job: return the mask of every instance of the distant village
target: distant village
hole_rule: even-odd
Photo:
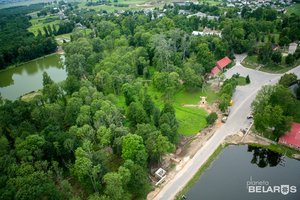
[[[202,4],[204,2],[192,1],[175,1],[165,5],[163,9],[153,8],[154,7],[149,8],[149,3],[141,4],[141,10],[131,12],[144,12],[145,15],[151,15],[153,20],[156,18],[161,18],[165,16],[167,12],[171,9],[178,8],[178,14],[186,16],[187,18],[196,17],[201,19],[205,19],[209,21],[219,21],[220,16],[198,11],[191,11],[190,6]],[[221,2],[221,6],[228,7],[237,8],[240,10],[236,13],[240,16],[241,14],[241,10],[244,6],[254,10],[260,7],[271,7],[275,9],[279,12],[285,12],[285,8],[290,5],[293,4],[292,0],[276,0],[278,1],[270,0],[229,0]],[[54,12],[61,20],[68,21],[68,17],[66,13],[70,8],[67,0],[58,2],[57,0],[52,2],[53,7],[52,8]],[[191,34],[194,36],[205,36],[212,35],[222,37],[221,30],[217,30],[206,27],[203,27],[203,29],[197,30],[193,30]],[[119,16],[125,13],[127,10],[116,10],[114,13],[115,16]],[[88,28],[80,23],[76,23],[75,26],[78,29],[85,29]],[[106,11],[101,11],[96,15],[100,16],[109,15]],[[77,15],[74,12],[73,15]],[[142,6],[145,5],[145,7]]]
[[[292,0],[271,0],[227,0],[227,7],[230,7],[241,8],[245,6],[250,7],[248,8],[256,9],[263,6],[269,6],[275,9],[280,12],[284,12],[285,10],[284,8],[292,4]]]

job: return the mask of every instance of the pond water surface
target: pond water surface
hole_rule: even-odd
[[[64,55],[53,54],[43,58],[37,59],[18,66],[18,67],[11,68],[6,70],[0,71],[0,92],[2,97],[10,100],[14,100],[26,93],[37,90],[42,88],[42,76],[43,72],[47,72],[53,81],[58,82],[65,80],[67,76],[64,65]]]
[[[218,158],[212,163],[211,167],[204,172],[198,181],[185,196],[186,196],[188,200],[300,200],[300,161],[288,158],[266,149],[247,146],[229,146],[222,151]],[[272,187],[284,185],[283,189],[286,194],[287,190],[284,189],[289,184],[289,189],[288,194],[284,195],[280,192],[272,193],[270,191],[267,193],[249,193],[246,183],[254,185],[254,181],[264,181],[263,185]],[[291,186],[295,186],[298,191],[295,193],[291,193]],[[266,191],[269,187],[265,187]]]

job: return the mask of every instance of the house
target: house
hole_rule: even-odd
[[[217,62],[217,67],[221,70],[231,63],[231,61],[227,56]]]
[[[197,13],[188,15],[187,18],[189,18],[195,16],[201,19],[203,18],[207,18],[209,20],[216,20],[214,19],[218,20],[220,18],[217,16],[212,16],[205,14],[207,13],[198,12]]]
[[[203,31],[194,31],[193,30],[192,35],[197,36],[202,36],[211,35],[215,35],[221,37],[221,32],[216,30],[208,29],[210,28],[205,27]]]
[[[210,75],[213,76],[214,76],[220,72],[220,70],[216,65],[211,71]]]
[[[290,54],[294,54],[296,50],[298,45],[296,44],[298,43],[290,43],[289,46],[288,53]]]
[[[88,28],[80,23],[76,23],[75,26],[75,28],[82,30],[87,29],[85,28]]]
[[[212,69],[209,75],[211,77],[212,77],[219,73],[223,69],[231,63],[231,61],[227,56],[222,59],[218,61],[217,60],[217,65],[213,68]]]
[[[187,1],[175,1],[174,3],[173,1],[173,6],[177,6],[175,5],[179,6],[183,6],[191,4],[191,2]]]
[[[292,125],[291,130],[284,135],[279,138],[279,142],[278,143],[286,145],[293,147],[300,148],[300,123],[292,123]]]
[[[179,9],[178,14],[185,15],[189,15],[191,12],[187,10],[180,10]]]

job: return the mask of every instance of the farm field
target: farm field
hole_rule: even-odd
[[[38,34],[38,30],[41,30],[43,34],[43,27],[46,26],[50,25],[52,28],[53,24],[58,30],[58,25],[60,21],[61,20],[57,17],[59,16],[46,16],[44,17],[34,18],[30,20],[32,26],[28,28],[28,30],[36,35]]]
[[[293,13],[299,16],[300,16],[300,3],[299,3],[292,5],[288,7],[287,8],[288,15],[289,13],[291,15]]]

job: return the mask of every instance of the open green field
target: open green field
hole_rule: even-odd
[[[174,96],[172,100],[176,113],[176,117],[179,123],[179,133],[183,135],[192,135],[198,133],[201,129],[205,128],[207,124],[206,119],[207,113],[204,109],[196,108],[191,108],[183,107],[183,105],[188,104],[197,104],[200,100],[200,96],[204,96],[207,97],[207,100],[210,104],[216,101],[218,97],[218,95],[208,87],[205,87],[207,88],[202,91],[203,90],[189,91],[183,90],[179,92]]]
[[[206,127],[207,122],[206,121],[207,112],[205,110],[197,108],[189,108],[183,107],[176,105],[174,105],[177,121],[178,119],[179,127],[178,132],[183,135],[187,136],[196,134],[197,133],[201,130]]]
[[[12,7],[21,6],[27,6],[32,4],[43,3],[47,3],[52,1],[50,0],[28,0],[30,1],[26,1],[11,3],[1,3],[0,5],[0,9]]]
[[[296,3],[298,4],[294,4],[286,8],[287,9],[287,13],[291,15],[293,13],[299,16],[300,16],[300,3]]]
[[[0,5],[0,9],[5,8],[20,6],[27,6],[32,4],[43,3],[53,2],[53,0],[29,0],[25,1],[12,3],[1,3]],[[78,2],[83,0],[68,0],[68,2]]]
[[[63,44],[63,40],[66,40],[67,41],[71,39],[71,35],[77,32],[79,32],[83,34],[85,36],[86,36],[92,32],[92,29],[85,29],[81,30],[73,30],[73,32],[59,35],[55,36],[56,42],[57,40],[58,45],[62,45]]]
[[[248,68],[255,69],[259,67],[259,64],[257,62],[257,57],[256,55],[250,56],[248,55],[242,62],[241,64],[246,67]]]
[[[199,3],[209,3],[207,4],[214,6],[219,5],[223,2],[222,1],[216,0],[199,0]]]
[[[300,59],[296,60],[293,65],[288,65],[284,64],[285,62],[285,57],[283,57],[282,62],[281,64],[271,64],[260,67],[258,66],[262,65],[258,63],[256,54],[252,56],[247,56],[243,61],[241,64],[246,67],[249,68],[254,69],[258,69],[258,67],[260,71],[271,73],[284,73],[299,65],[300,63]]]
[[[104,10],[108,11],[106,12],[111,12],[123,10],[125,11],[128,10],[132,10],[132,11],[136,10],[140,10],[146,8],[153,8],[158,7],[162,8],[165,4],[172,4],[170,3],[178,1],[176,0],[159,0],[161,1],[153,0],[118,0],[118,2],[112,2],[113,5],[109,6],[110,5],[102,5],[90,6],[86,6],[86,2],[85,1],[78,4],[79,9],[93,9],[97,11]],[[217,5],[221,3],[217,1],[205,1],[213,5]],[[113,6],[117,4],[126,4],[129,6],[127,7],[123,7]],[[193,0],[193,2],[197,2],[199,1]]]
[[[216,93],[209,88],[208,88],[202,92],[201,90],[191,91],[182,90],[175,94],[171,101],[174,107],[175,111],[176,117],[179,123],[179,133],[186,136],[193,135],[197,133],[207,125],[206,120],[207,113],[204,109],[198,108],[183,107],[183,105],[188,104],[197,104],[200,100],[200,96],[206,96],[209,103],[214,102],[218,97]],[[151,96],[153,101],[154,101],[155,105],[162,109],[164,104],[164,99],[161,93],[154,88],[153,86],[149,86],[147,90],[149,95]],[[125,107],[125,100],[123,95],[119,95],[117,105],[120,107]]]
[[[135,5],[140,4],[142,4],[148,1],[146,0],[118,0],[118,2],[114,3],[113,1],[113,4],[126,4],[130,6],[126,7],[120,7],[112,5],[111,6],[107,5],[100,5],[90,6],[86,6],[86,2],[82,2],[78,4],[79,9],[92,9],[97,11],[104,10],[108,12],[111,12],[123,10],[137,10],[141,9],[137,6]]]
[[[53,24],[58,30],[58,25],[60,22],[60,20],[58,16],[46,16],[44,17],[34,18],[30,20],[32,26],[29,27],[28,30],[36,35],[38,34],[38,30],[41,30],[43,34],[44,33],[43,28],[45,26],[50,25],[52,28]]]

